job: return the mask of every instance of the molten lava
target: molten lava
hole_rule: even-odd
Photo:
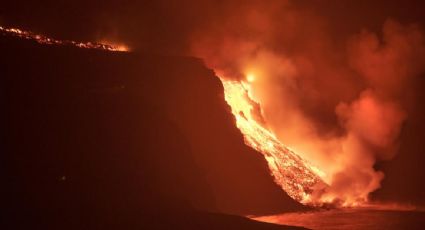
[[[254,149],[263,154],[268,163],[271,173],[274,177],[275,181],[290,197],[299,202],[306,205],[321,206],[324,202],[320,200],[321,195],[326,192],[328,186],[319,175],[323,175],[323,172],[316,168],[286,147],[276,138],[274,134],[265,128],[254,114],[262,113],[259,111],[255,111],[255,107],[256,103],[250,94],[250,86],[247,82],[242,82],[220,78],[224,87],[225,99],[231,108],[231,110],[236,119],[236,124],[244,136],[245,143]],[[255,76],[248,76],[248,81],[252,81]]]
[[[46,36],[23,30],[15,28],[5,28],[0,25],[0,34],[6,34],[8,35],[35,41],[41,44],[56,45],[67,45],[79,47],[79,48],[98,49],[110,51],[128,51],[128,47],[124,45],[112,45],[103,43],[87,42],[79,42],[67,40],[59,40],[47,37]]]
[[[236,125],[240,130],[243,135],[246,144],[264,155],[276,183],[291,197],[302,204],[314,206],[321,206],[331,202],[335,199],[327,194],[329,186],[323,179],[324,173],[299,156],[279,141],[274,134],[265,127],[265,123],[261,113],[260,105],[252,98],[250,84],[256,80],[254,72],[247,75],[247,82],[231,80],[220,78],[224,87],[225,99],[231,108],[232,113],[236,119]],[[122,45],[120,46],[89,42],[84,43],[80,42],[65,40],[58,40],[34,33],[13,28],[5,28],[0,26],[0,34],[32,40],[42,44],[55,45],[65,45],[91,49],[99,49],[109,51],[129,51],[128,47]]]

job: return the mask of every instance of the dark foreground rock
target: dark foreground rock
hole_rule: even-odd
[[[198,59],[108,52],[59,46],[47,46],[28,41],[2,36],[0,40],[0,79],[2,112],[0,170],[2,185],[2,206],[4,223],[13,229],[26,228],[49,229],[139,229],[144,226],[153,229],[224,229],[228,228],[245,229],[278,229],[284,227],[251,221],[242,217],[208,213],[203,211],[243,214],[263,214],[300,208],[274,184],[262,156],[245,146],[223,99],[222,87],[218,79]]]

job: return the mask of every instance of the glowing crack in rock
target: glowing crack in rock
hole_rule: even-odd
[[[98,49],[110,51],[129,51],[128,47],[124,45],[119,45],[102,43],[90,42],[79,42],[67,40],[59,40],[47,37],[43,35],[33,33],[33,32],[23,30],[15,28],[7,28],[0,26],[0,34],[5,34],[21,38],[35,41],[41,44],[54,45],[68,45],[77,47],[82,48],[94,49]]]
[[[220,78],[223,84],[226,101],[231,108],[232,113],[236,119],[236,125],[240,130],[243,135],[246,144],[264,155],[275,181],[290,197],[299,202],[306,205],[319,206],[324,204],[319,198],[329,186],[319,177],[324,173],[300,157],[288,148],[283,145],[275,136],[275,135],[261,125],[254,115],[254,106],[256,103],[250,95],[249,84],[242,81],[227,80],[224,78]],[[249,77],[247,81],[251,81],[253,77]]]

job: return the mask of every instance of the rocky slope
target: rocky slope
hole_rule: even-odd
[[[224,100],[221,82],[198,59],[186,57],[165,57],[143,54],[112,52],[84,49],[67,46],[39,45],[33,41],[0,36],[0,66],[2,117],[1,173],[4,184],[2,194],[7,198],[5,204],[9,223],[23,224],[22,217],[29,223],[59,227],[79,228],[83,226],[99,228],[99,222],[109,226],[122,226],[124,222],[134,226],[148,222],[154,227],[161,228],[174,221],[165,222],[160,225],[156,222],[165,216],[175,216],[179,226],[185,226],[178,217],[190,217],[193,221],[186,222],[203,224],[212,229],[219,226],[200,220],[204,218],[233,226],[241,220],[249,228],[275,228],[276,226],[256,223],[218,214],[208,214],[194,210],[239,214],[263,214],[300,208],[272,180],[263,157],[243,144],[242,136],[234,125],[234,121]]]

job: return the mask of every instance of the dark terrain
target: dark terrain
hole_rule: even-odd
[[[273,181],[263,157],[243,144],[243,139],[236,127],[224,99],[221,83],[211,70],[206,69],[200,60],[187,57],[166,57],[143,54],[110,52],[63,46],[40,45],[33,41],[0,36],[0,85],[2,112],[0,168],[3,229],[221,229],[290,229],[287,227],[257,222],[241,217],[227,214],[245,215],[250,214],[261,215],[292,210],[301,210],[300,206],[290,199]]]

